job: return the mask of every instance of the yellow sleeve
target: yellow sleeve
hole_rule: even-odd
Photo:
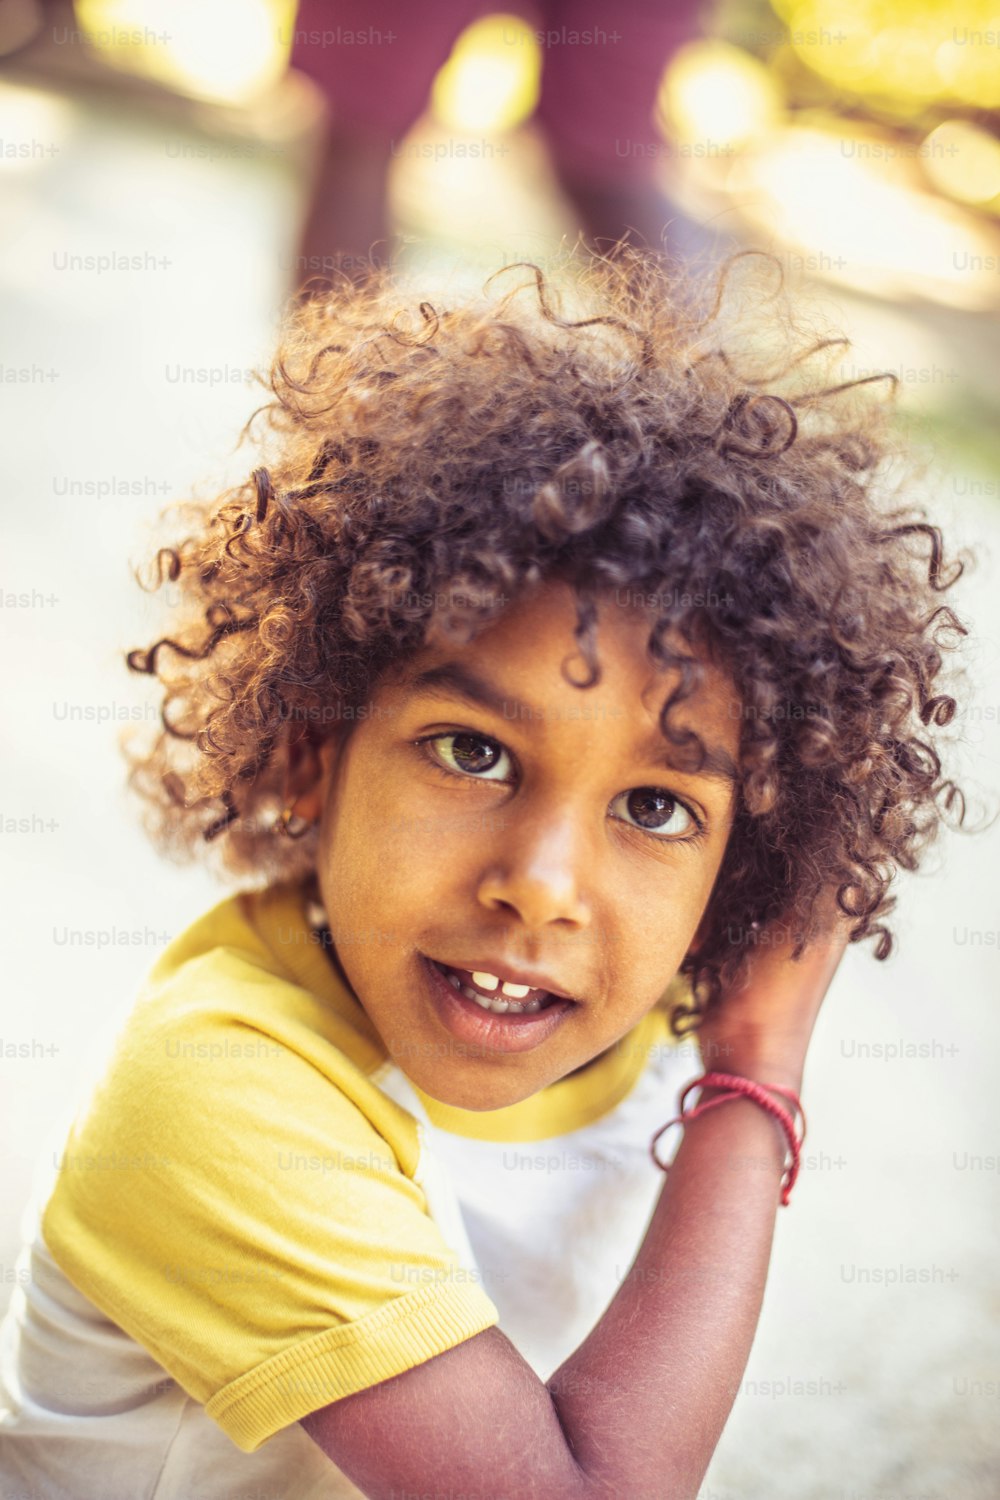
[[[128,1028],[107,1075],[71,1133],[41,1226],[50,1251],[69,1278],[101,1311],[137,1340],[245,1452],[314,1409],[408,1370],[499,1322],[497,1309],[442,1236],[416,1183],[403,1172],[388,1142],[317,1061],[228,1013],[194,1010]]]

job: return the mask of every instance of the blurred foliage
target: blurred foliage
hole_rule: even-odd
[[[765,60],[775,69],[794,108],[822,105],[875,120],[926,129],[946,114],[963,113],[986,124],[1000,106],[1000,13],[994,0],[903,0],[729,0],[720,0],[709,23],[724,37]]]

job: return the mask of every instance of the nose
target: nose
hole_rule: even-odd
[[[592,913],[585,889],[593,874],[594,853],[587,848],[579,810],[565,807],[558,816],[540,809],[530,812],[526,810],[504,828],[501,843],[491,851],[490,862],[481,876],[477,893],[480,903],[489,910],[506,909],[518,916],[526,928],[542,929],[554,923],[571,925],[573,929],[585,929],[591,925]]]

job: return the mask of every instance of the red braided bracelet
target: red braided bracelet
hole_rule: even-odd
[[[795,1091],[783,1085],[764,1085],[742,1076],[718,1072],[710,1072],[691,1081],[680,1095],[681,1114],[660,1127],[651,1140],[650,1149],[653,1160],[662,1171],[668,1172],[671,1164],[662,1162],[655,1151],[656,1144],[662,1134],[674,1125],[688,1123],[715,1106],[743,1096],[751,1099],[778,1121],[784,1132],[788,1147],[788,1154],[782,1176],[781,1204],[787,1206],[800,1168],[800,1149],[806,1133],[806,1120],[800,1099]],[[693,1088],[722,1087],[728,1091],[701,1102],[687,1112],[684,1107],[685,1100]],[[796,1136],[794,1115],[771,1097],[767,1090],[781,1094],[792,1102],[794,1112],[801,1116],[801,1132]]]

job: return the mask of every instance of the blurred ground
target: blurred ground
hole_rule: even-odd
[[[17,1214],[39,1154],[59,1149],[64,1113],[101,1038],[164,943],[222,892],[199,873],[162,865],[138,833],[125,799],[114,739],[123,721],[145,711],[144,685],[124,672],[123,649],[148,642],[156,610],[131,583],[126,561],[144,558],[146,528],[160,506],[209,476],[245,471],[231,444],[256,400],[244,372],[268,359],[301,211],[296,159],[282,149],[236,149],[174,119],[84,93],[33,96],[30,133],[41,148],[6,172],[2,260],[5,540],[0,618],[7,672],[1,851],[5,872],[6,962],[0,1118],[4,1134],[0,1274],[4,1302],[16,1282]],[[790,1211],[780,1213],[766,1304],[744,1386],[703,1488],[703,1500],[993,1500],[1000,1489],[1000,1273],[996,1253],[1000,1183],[1000,1108],[994,1077],[1000,1048],[1000,838],[997,831],[946,839],[922,877],[901,880],[900,951],[882,966],[858,949],[849,953],[822,1015],[806,1075],[809,1159]],[[986,426],[997,418],[995,328],[983,314],[879,303],[840,292],[835,300],[875,360],[945,372],[903,391],[917,431],[937,436],[942,470],[927,486],[934,518],[979,554],[979,569],[960,586],[958,609],[975,629],[962,767],[971,785],[1000,785],[1000,466]],[[476,163],[473,241],[430,239],[410,251],[432,280],[476,280],[507,258],[545,249],[563,228],[537,153],[537,172],[519,182],[503,157]],[[414,155],[395,186],[404,228],[425,237],[446,223],[425,164]],[[514,240],[506,226],[531,212],[537,231]],[[99,256],[135,258],[102,271]],[[15,85],[0,84],[0,109]]]

